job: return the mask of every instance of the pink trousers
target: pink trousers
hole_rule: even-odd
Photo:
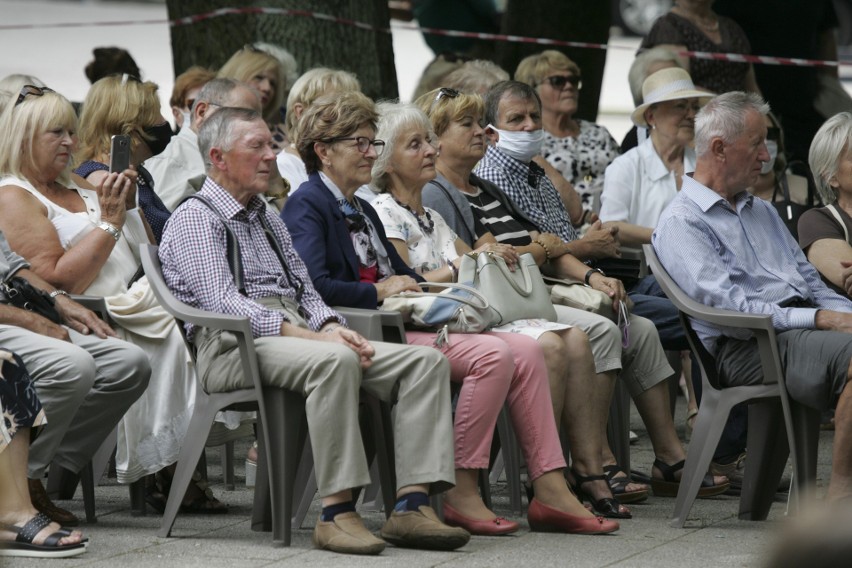
[[[536,479],[545,473],[566,466],[553,415],[547,372],[541,348],[535,339],[520,334],[487,332],[479,334],[450,334],[449,344],[439,348],[451,363],[451,381],[461,384],[454,422],[455,468],[460,469],[483,469],[489,466],[490,449],[497,418],[504,404],[508,404],[513,427],[526,461],[531,479]],[[434,347],[435,333],[407,331],[408,344]]]

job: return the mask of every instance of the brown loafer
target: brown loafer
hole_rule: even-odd
[[[312,542],[316,548],[347,554],[375,555],[381,553],[387,544],[367,530],[357,512],[346,512],[336,515],[332,521],[318,521],[312,536]]]
[[[440,521],[432,508],[427,506],[421,506],[418,511],[393,512],[385,524],[380,534],[383,539],[399,547],[450,551],[464,546],[470,540],[470,534],[462,528],[449,526]]]
[[[65,527],[79,525],[79,519],[72,513],[55,505],[50,499],[40,479],[28,479],[28,485],[31,502],[36,509],[44,514],[53,521]]]

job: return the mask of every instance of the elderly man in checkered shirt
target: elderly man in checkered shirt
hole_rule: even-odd
[[[344,318],[321,300],[279,216],[267,208],[261,196],[269,188],[269,174],[276,167],[270,131],[257,111],[224,107],[205,122],[198,133],[200,150],[207,163],[207,178],[197,196],[178,207],[165,230],[159,253],[165,281],[179,299],[200,309],[250,317],[262,383],[304,393],[317,482],[324,507],[312,537],[316,547],[344,553],[377,554],[384,549],[386,540],[399,546],[451,550],[467,544],[469,533],[443,524],[428,505],[428,493],[449,489],[455,481],[449,385],[449,363],[436,349],[369,341],[347,327]],[[358,421],[359,388],[394,403],[394,430],[398,501],[379,538],[366,529],[355,510],[351,490],[371,482]],[[242,373],[238,345],[229,332],[187,326],[187,335],[198,349],[198,372],[208,392],[222,392],[250,386]],[[238,288],[227,258],[227,231],[236,236],[245,284]]]

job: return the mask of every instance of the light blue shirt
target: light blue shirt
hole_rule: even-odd
[[[825,286],[816,270],[808,261],[771,204],[744,192],[737,195],[735,210],[722,196],[686,175],[681,190],[662,215],[652,236],[652,243],[661,262],[678,285],[692,298],[706,305],[740,312],[771,315],[776,331],[815,327],[815,316],[818,308],[852,313],[852,301],[837,294]],[[735,328],[723,328],[693,319],[693,327],[711,354],[716,352],[716,338],[721,335],[742,339],[751,338],[751,331]],[[816,307],[810,308],[780,306],[795,299],[806,300]]]

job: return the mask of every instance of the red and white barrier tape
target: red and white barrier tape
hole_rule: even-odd
[[[11,30],[80,27],[107,26],[121,26],[165,24],[175,27],[190,25],[207,20],[226,16],[258,14],[303,17],[344,25],[370,31],[391,34],[391,29],[377,26],[354,20],[307,10],[255,7],[223,8],[204,13],[171,20],[104,21],[96,22],[74,22],[0,25],[0,31]],[[407,30],[436,35],[505,42],[604,50],[613,49],[634,49],[628,46],[581,42],[522,36],[450,30],[422,27],[408,23],[396,23],[395,27]],[[852,61],[837,61],[791,58],[769,56],[693,51],[683,51],[679,54],[691,58],[733,62],[788,66],[811,67],[829,67],[852,66]]]

